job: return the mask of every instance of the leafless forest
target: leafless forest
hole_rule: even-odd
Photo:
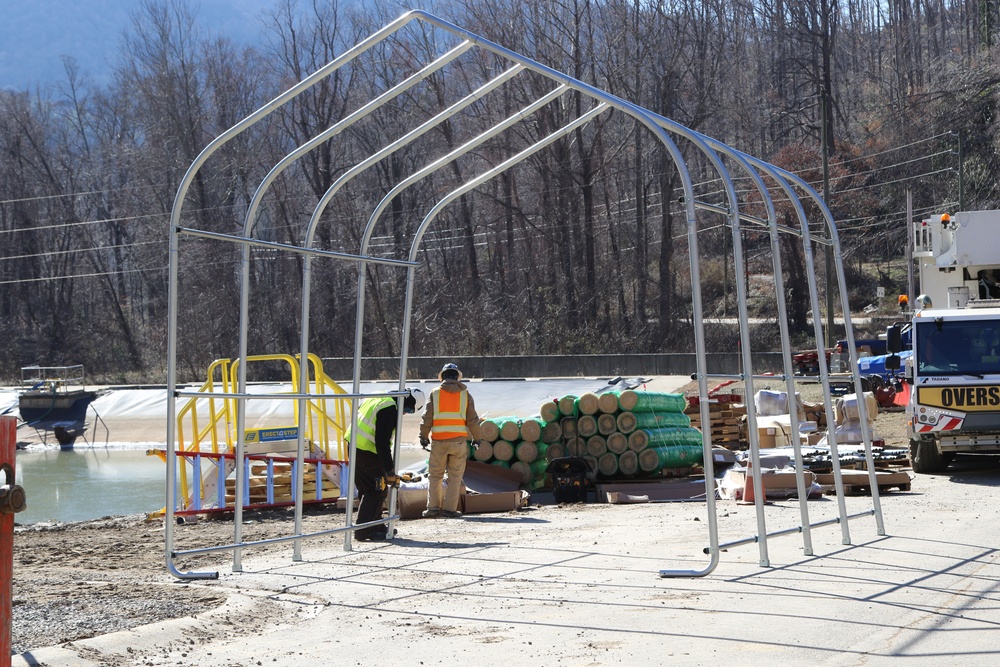
[[[748,153],[794,171],[823,191],[823,146],[828,152],[829,205],[837,219],[854,307],[868,304],[877,285],[900,291],[908,188],[912,191],[914,215],[997,206],[997,3],[954,1],[789,0],[785,2],[716,0],[440,0],[429,11],[490,40]],[[262,39],[252,47],[238,46],[200,23],[194,2],[147,0],[137,5],[131,29],[120,42],[112,85],[95,86],[68,60],[59,84],[0,94],[0,376],[15,378],[21,365],[84,363],[91,378],[162,381],[165,361],[169,214],[180,177],[211,139],[406,10],[402,4],[277,0],[262,21]],[[611,111],[469,193],[445,210],[421,242],[410,345],[410,355],[483,355],[677,351],[690,349],[691,292],[685,222],[677,169],[646,128]],[[359,57],[210,158],[187,195],[188,226],[241,235],[248,204],[265,175],[282,157],[458,43],[453,36],[417,24]],[[349,169],[512,65],[475,48],[314,149],[274,182],[252,227],[256,237],[298,246],[317,200]],[[317,231],[316,247],[355,254],[371,210],[394,185],[554,88],[550,80],[525,72],[357,176],[336,195]],[[181,258],[179,357],[184,380],[201,376],[212,358],[237,356],[240,249],[233,244],[191,239]],[[373,255],[405,258],[418,223],[444,193],[496,165],[594,105],[586,96],[566,92],[513,127],[396,196],[377,227]],[[748,272],[734,277],[731,230],[724,215],[703,213],[698,222],[706,316],[735,315],[733,280],[747,280],[752,316],[775,317],[773,286],[755,276],[772,274],[768,235],[749,226],[742,233]],[[281,251],[255,250],[251,262],[251,354],[297,352],[303,258]],[[352,356],[358,279],[356,264],[314,261],[310,350],[322,356]],[[365,355],[399,354],[405,275],[394,268],[370,266],[365,315]],[[807,334],[802,246],[790,235],[782,247],[793,330]],[[678,141],[702,201],[726,205],[719,179],[689,143]],[[746,179],[735,181],[751,213],[756,205]],[[779,223],[793,225],[789,203],[778,201]]]

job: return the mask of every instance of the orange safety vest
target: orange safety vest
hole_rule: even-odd
[[[432,391],[432,400],[434,407],[434,413],[431,434],[432,440],[444,440],[458,438],[468,438],[469,432],[466,423],[466,418],[468,402],[468,394],[466,390],[455,392],[442,391],[439,387]]]

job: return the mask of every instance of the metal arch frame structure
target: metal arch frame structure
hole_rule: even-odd
[[[743,222],[768,229],[772,251],[784,372],[788,394],[793,397],[795,388],[778,241],[780,233],[796,234],[802,239],[817,349],[823,349],[823,332],[812,249],[814,242],[832,245],[856,393],[862,393],[836,225],[822,198],[801,178],[656,114],[539,63],[423,11],[410,11],[366,38],[214,139],[195,159],[180,182],[171,211],[169,246],[168,348],[168,391],[171,399],[196,393],[177,390],[177,313],[180,236],[188,236],[227,241],[241,245],[240,359],[248,355],[250,249],[254,246],[275,248],[303,255],[300,358],[308,359],[311,264],[315,256],[357,263],[359,275],[352,392],[343,397],[352,400],[351,421],[357,424],[360,389],[366,271],[369,263],[407,269],[398,391],[387,393],[400,398],[404,394],[417,255],[423,235],[439,213],[454,200],[610,109],[619,111],[642,125],[659,140],[677,167],[684,196],[700,406],[702,424],[708,424],[708,379],[726,377],[745,381],[749,398],[754,390],[745,284],[737,281],[743,375],[709,376],[706,365],[696,210],[725,215],[732,230],[735,275],[744,273],[741,228]],[[247,210],[242,236],[232,236],[183,227],[181,223],[187,191],[201,167],[223,145],[352,60],[416,20],[460,39],[460,44],[292,151],[269,171],[257,189]],[[252,237],[259,206],[273,181],[299,158],[474,47],[513,63],[510,68],[346,171],[321,198],[311,215],[301,246],[267,242]],[[325,208],[341,188],[359,173],[427,132],[525,70],[553,81],[557,86],[516,113],[399,182],[374,209],[365,228],[358,255],[314,249],[315,233]],[[594,106],[542,139],[451,191],[433,206],[418,225],[406,261],[380,258],[367,255],[376,225],[389,202],[402,191],[571,90],[592,99]],[[176,556],[232,550],[234,571],[241,571],[241,549],[248,545],[292,541],[294,546],[293,560],[301,560],[301,539],[343,532],[345,550],[350,550],[354,524],[349,510],[343,528],[302,534],[302,493],[296,493],[294,534],[257,542],[242,542],[242,505],[235,505],[233,544],[175,552],[173,514],[176,502],[176,459],[173,446],[167,448],[167,495],[165,525],[165,554],[168,571],[182,579],[217,577],[216,572],[182,572],[173,564]],[[774,532],[771,536],[802,532],[805,555],[812,555],[810,527],[840,522],[844,544],[850,544],[849,520],[875,514],[878,534],[884,535],[865,401],[858,401],[873,498],[873,510],[848,517],[834,432],[829,437],[839,503],[838,518],[810,525],[799,441],[794,443],[801,526]],[[689,171],[673,136],[687,140],[702,153],[722,180],[728,207],[696,201]],[[700,577],[713,572],[720,558],[711,435],[707,428],[703,433],[704,467],[709,530],[708,563],[701,569],[659,571],[662,577]],[[724,546],[758,542],[761,566],[769,565],[754,404],[747,400],[758,534]],[[733,182],[723,158],[727,159],[751,180],[768,214],[763,219],[741,213]],[[281,395],[299,401],[297,489],[302,490],[306,400],[329,397],[308,392],[308,374],[302,372],[297,393]],[[236,391],[223,396],[237,399],[237,470],[243,469],[243,433],[245,429],[246,364],[241,364]],[[778,225],[772,197],[763,176],[770,178],[793,205],[799,222],[799,229]],[[820,209],[827,239],[813,240],[799,192]],[[819,353],[819,379],[825,389],[825,410],[833,421],[826,356]],[[176,442],[176,400],[168,400],[167,443]],[[347,498],[353,498],[355,444],[350,444]],[[397,518],[395,490],[390,496],[389,532]],[[400,409],[395,452],[398,459],[402,414]],[[797,414],[791,409],[791,432],[798,433]],[[242,497],[242,476],[236,476],[236,498]]]

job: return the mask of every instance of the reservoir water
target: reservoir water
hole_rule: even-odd
[[[159,510],[165,506],[165,463],[156,456],[146,456],[146,449],[78,447],[65,451],[53,448],[40,450],[19,450],[16,454],[16,481],[25,489],[28,509],[15,515],[15,522],[23,525],[42,522],[77,522],[112,516],[142,514]],[[405,446],[400,455],[401,468],[423,460],[426,455],[417,447]]]
[[[41,451],[21,450],[16,453],[16,475],[18,483],[26,490],[27,510],[15,516],[15,522],[22,524],[54,521],[65,522],[83,521],[111,515],[139,514],[161,509],[165,503],[165,465],[159,458],[147,456],[144,449],[76,448],[72,450],[46,449]]]

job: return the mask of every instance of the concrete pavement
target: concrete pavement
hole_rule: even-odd
[[[514,513],[400,522],[398,538],[388,543],[356,543],[346,552],[342,537],[329,535],[303,540],[301,561],[292,560],[292,546],[279,555],[244,549],[241,572],[233,572],[228,554],[219,557],[220,580],[185,583],[228,591],[229,603],[212,612],[14,656],[13,666],[194,665],[209,667],[264,665],[473,665],[477,667],[529,665],[824,665],[829,666],[993,664],[1000,661],[1000,569],[996,533],[1000,512],[995,501],[1000,469],[960,460],[946,474],[916,476],[909,491],[882,495],[886,535],[878,536],[874,517],[864,516],[849,522],[850,543],[845,545],[839,524],[812,529],[813,556],[804,556],[801,533],[767,539],[768,565],[764,567],[759,544],[728,548],[714,571],[702,578],[660,578],[660,569],[702,569],[707,566],[708,518],[704,503],[539,505]],[[531,392],[544,386],[527,383],[472,383],[478,406],[492,414],[520,414],[541,402]],[[718,501],[718,524],[722,543],[755,535],[757,527],[754,507]],[[797,500],[773,502],[764,508],[767,533],[796,527],[801,514]],[[831,496],[808,502],[810,523],[837,518],[837,502]],[[846,497],[847,514],[865,513],[873,508],[870,496]],[[182,529],[175,548],[186,549]],[[164,571],[164,585],[179,585]]]
[[[662,579],[661,568],[704,568],[708,521],[703,503],[563,506],[545,505],[517,513],[402,522],[398,538],[390,543],[358,543],[346,553],[340,538],[327,536],[304,542],[302,562],[293,562],[290,555],[261,557],[246,549],[241,574],[223,570],[219,581],[191,584],[229,589],[229,605],[202,616],[72,643],[70,648],[51,648],[14,658],[14,665],[198,665],[209,667],[256,665],[614,665],[912,665],[991,664],[1000,658],[1000,574],[995,527],[1000,516],[993,499],[1000,472],[961,465],[949,475],[916,477],[912,490],[882,496],[887,536],[877,536],[874,517],[863,517],[850,522],[851,544],[843,544],[839,525],[812,529],[813,557],[803,556],[800,534],[768,539],[769,567],[761,567],[758,544],[723,551],[719,568],[704,578]],[[754,507],[719,501],[719,525],[723,542],[754,534]],[[766,506],[768,532],[797,525],[798,502],[782,501]],[[837,503],[830,497],[808,503],[812,523],[837,516]],[[847,497],[849,514],[871,509],[871,497]]]

